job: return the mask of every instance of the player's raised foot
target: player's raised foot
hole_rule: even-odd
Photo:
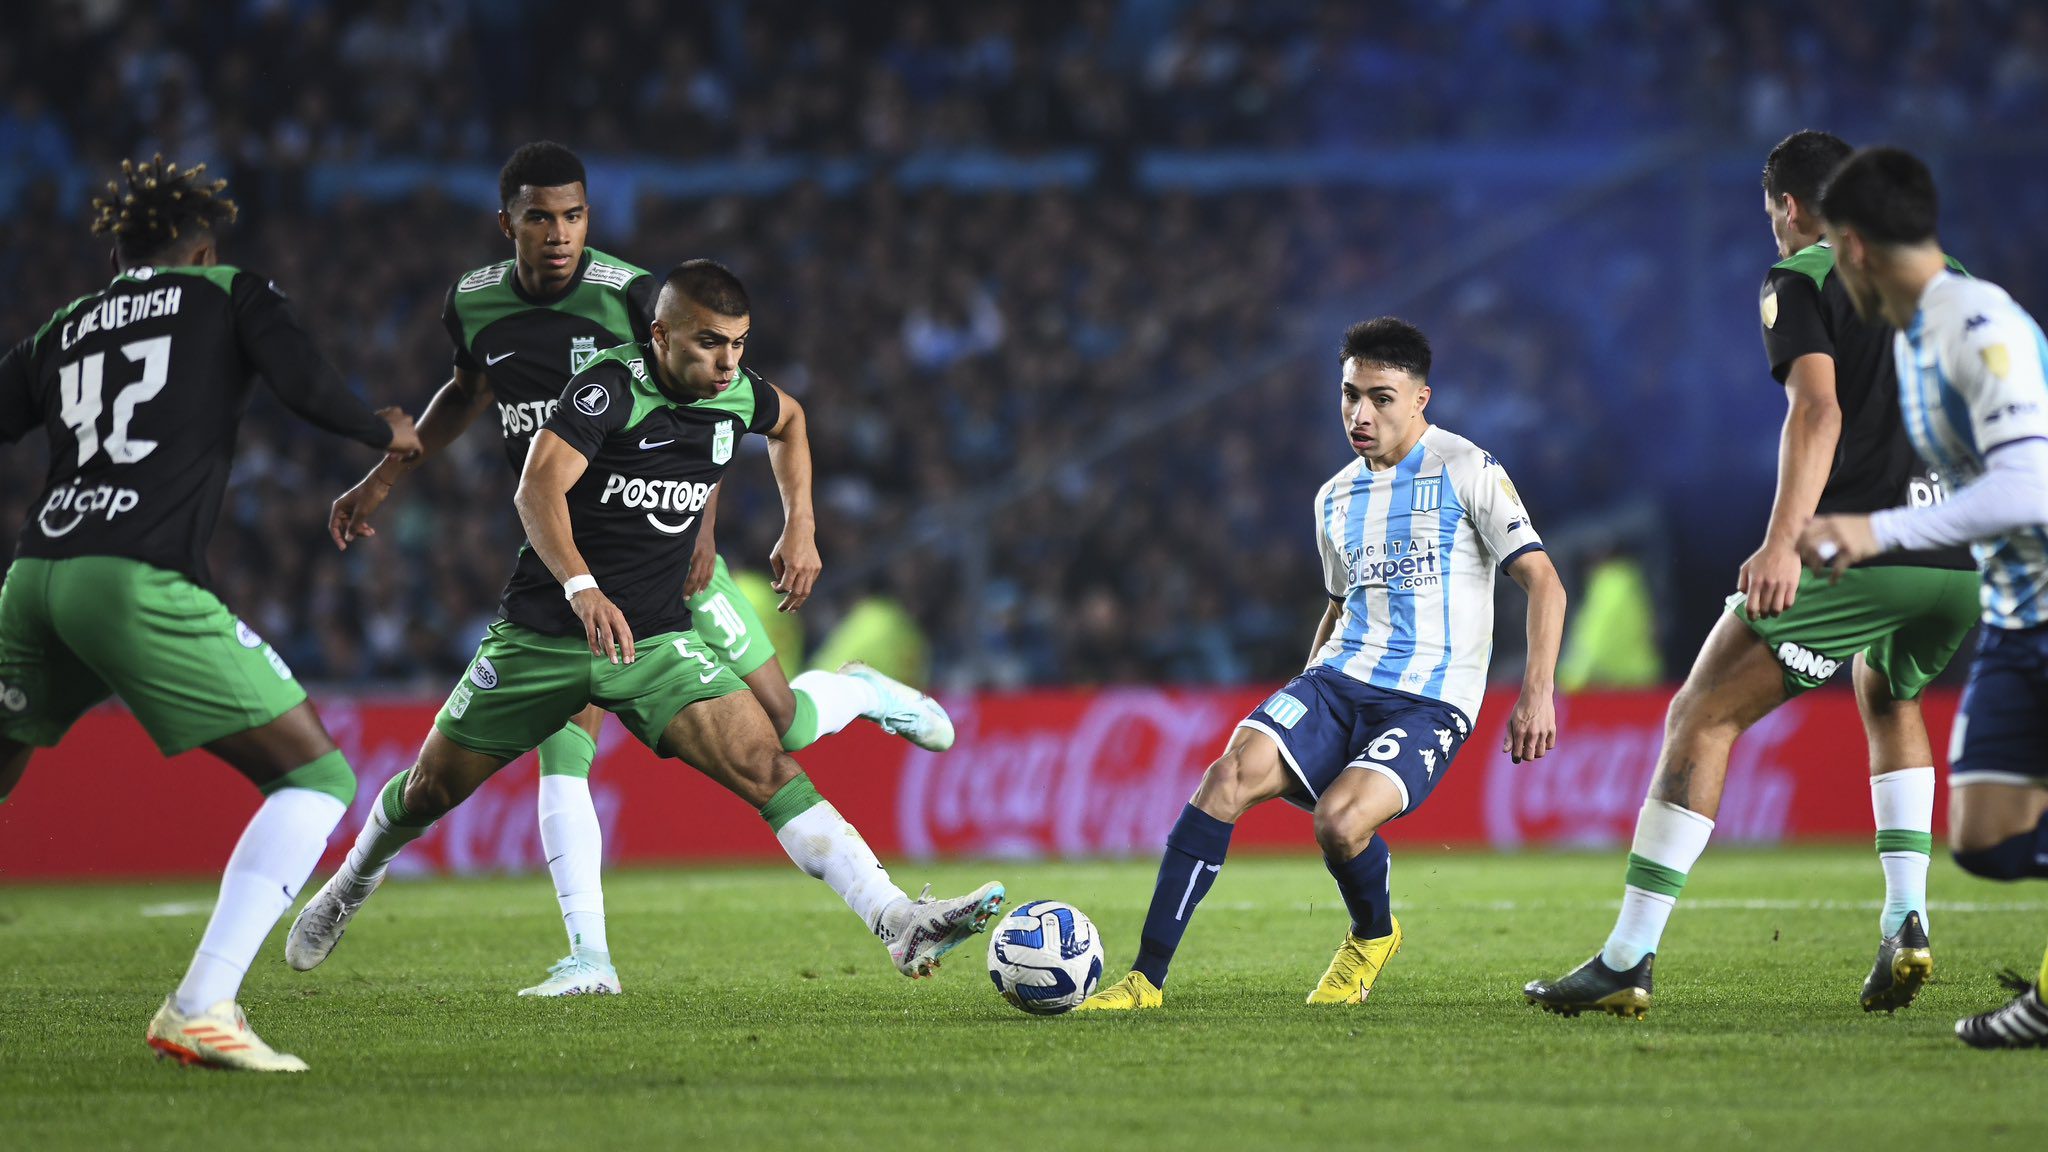
[[[147,1027],[146,1041],[161,1059],[175,1059],[182,1064],[262,1072],[306,1072],[309,1066],[297,1056],[275,1051],[251,1029],[240,1006],[232,999],[222,1000],[200,1014],[188,1016],[178,1011],[169,997]]]
[[[2009,970],[2000,974],[2000,983],[2018,994],[2003,1007],[1956,1021],[1955,1028],[1956,1036],[1965,1043],[1981,1049],[2048,1047],[2048,1002],[2043,1001],[2039,988],[2015,972]]]
[[[321,964],[334,949],[356,912],[381,883],[381,877],[359,896],[353,899],[343,898],[338,874],[329,879],[294,919],[285,943],[285,956],[289,965],[298,971],[307,971]]]
[[[1376,978],[1401,945],[1402,933],[1398,920],[1391,917],[1393,929],[1388,935],[1370,939],[1358,937],[1348,932],[1316,988],[1308,995],[1306,1003],[1311,1005],[1362,1004],[1369,996]]]
[[[915,901],[907,900],[883,912],[877,933],[887,944],[892,959],[901,973],[914,979],[926,977],[939,967],[941,959],[970,937],[983,931],[1004,903],[1005,891],[1003,884],[991,881],[966,896],[941,900],[931,899],[929,884]]]
[[[936,752],[947,751],[955,742],[955,729],[945,709],[929,696],[856,660],[838,668],[840,674],[857,678],[869,684],[874,690],[880,702],[878,709],[862,715],[890,734],[899,736],[924,749]]]
[[[1632,968],[1624,972],[1609,968],[1597,952],[1592,958],[1570,973],[1554,981],[1539,979],[1525,984],[1524,995],[1527,1002],[1562,1016],[1573,1017],[1587,1010],[1609,1013],[1619,1017],[1641,1020],[1647,1013],[1652,999],[1652,972],[1654,953],[1647,954]]]
[[[1909,913],[1896,934],[1881,938],[1873,968],[1862,986],[1861,1005],[1866,1012],[1882,1011],[1891,1012],[1910,1005],[1933,971],[1931,951],[1920,913],[1915,911]]]
[[[609,961],[573,953],[551,966],[548,979],[534,986],[521,989],[517,995],[521,997],[562,997],[584,995],[615,995],[623,992],[615,967]]]
[[[1100,989],[1076,1007],[1074,1011],[1123,1011],[1163,1007],[1163,991],[1157,987],[1141,972],[1134,970],[1117,983]]]

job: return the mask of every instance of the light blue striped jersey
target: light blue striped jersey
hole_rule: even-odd
[[[1995,284],[1943,271],[1924,290],[1914,320],[1894,338],[1903,419],[1914,448],[1929,465],[1944,473],[1951,491],[1984,475],[1988,453],[2002,445],[2025,439],[2048,438],[2048,380],[2044,380],[2048,341],[2032,317]],[[1982,577],[1981,598],[1984,623],[2009,630],[2048,622],[2048,531],[2038,525],[1971,544]]]
[[[1476,720],[1492,648],[1493,592],[1496,568],[1542,544],[1511,482],[1496,459],[1459,435],[1431,426],[1408,455],[1392,468],[1375,471],[1361,458],[1337,473],[1316,495],[1316,515],[1327,593],[1344,606],[1336,629],[1311,661],[1372,685],[1440,700]]]

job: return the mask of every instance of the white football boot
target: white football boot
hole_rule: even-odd
[[[176,1059],[182,1064],[267,1072],[307,1072],[307,1063],[293,1055],[276,1052],[251,1029],[241,1008],[233,999],[223,999],[200,1014],[189,1016],[179,1012],[169,997],[147,1027],[146,1041],[160,1058]]]
[[[923,978],[939,967],[939,960],[974,934],[981,933],[1002,907],[1006,893],[1003,884],[991,881],[967,896],[944,900],[931,900],[929,884],[915,901],[906,900],[884,911],[875,933],[887,943],[891,956],[900,972],[913,979]]]
[[[562,997],[582,995],[615,995],[623,992],[615,967],[609,962],[596,962],[582,956],[571,954],[549,968],[549,978],[537,985],[519,990],[518,997]]]
[[[954,725],[943,707],[929,696],[858,661],[841,665],[837,672],[864,681],[873,688],[880,702],[877,710],[861,714],[890,734],[900,736],[921,748],[935,752],[947,751],[955,741]]]
[[[285,956],[289,965],[300,972],[310,970],[324,961],[335,947],[356,912],[383,881],[381,876],[360,896],[350,901],[339,894],[338,873],[326,882],[295,918],[285,943]]]

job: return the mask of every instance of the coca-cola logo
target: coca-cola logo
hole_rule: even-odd
[[[502,770],[391,863],[392,876],[531,871],[546,859],[540,840],[530,757]],[[331,836],[329,851],[347,851],[390,779],[414,765],[419,745],[387,724],[371,729],[354,703],[322,702],[321,716],[358,777],[358,790],[349,815]],[[607,859],[615,858],[622,845],[614,834],[623,800],[620,789],[594,770],[590,779],[591,798],[603,833],[603,851]],[[622,736],[608,724],[598,736],[598,762]]]
[[[1119,855],[1155,852],[1197,784],[1209,760],[1219,752],[1237,716],[1212,697],[1148,689],[1114,689],[1092,696],[1077,718],[1034,715],[1029,727],[985,730],[983,711],[970,700],[954,707],[957,745],[940,756],[912,748],[906,756],[898,804],[899,830],[905,851],[915,857],[955,854],[1031,857],[1046,855]]]
[[[1531,843],[1606,847],[1629,842],[1652,779],[1663,740],[1662,710],[1574,722],[1567,702],[1560,702],[1558,746],[1541,760],[1515,764],[1496,741],[1485,745],[1473,740],[1465,755],[1485,754],[1485,816],[1489,843],[1502,848]],[[1796,700],[1761,720],[1736,741],[1729,764],[1724,798],[1716,820],[1716,840],[1776,841],[1783,838],[1792,809],[1797,771],[1777,760],[1777,750],[1799,730],[1800,718]]]

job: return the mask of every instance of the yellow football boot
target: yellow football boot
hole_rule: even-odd
[[[1362,939],[1348,932],[1316,988],[1307,997],[1306,1004],[1362,1004],[1370,994],[1374,981],[1402,944],[1402,931],[1398,920],[1391,917],[1392,931],[1386,936],[1370,939]]]
[[[1077,1006],[1074,1011],[1115,1011],[1158,1008],[1163,1006],[1163,993],[1142,973],[1134,970],[1118,983],[1101,989]]]

